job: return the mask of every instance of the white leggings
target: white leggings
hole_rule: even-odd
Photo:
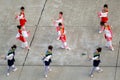
[[[110,47],[114,47],[112,45],[112,41],[107,41],[106,46],[112,48]]]
[[[28,47],[28,45],[27,41],[25,42],[23,42],[22,45],[23,48]]]

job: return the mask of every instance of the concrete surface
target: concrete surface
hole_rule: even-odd
[[[6,54],[9,49],[11,45],[16,44],[18,45],[18,49],[16,51],[16,60],[15,64],[18,68],[18,71],[14,72],[11,72],[10,76],[8,78],[6,75],[6,61],[2,59],[0,61],[0,80],[119,80],[120,76],[120,32],[119,34],[120,28],[120,15],[119,17],[120,11],[120,0],[65,0],[24,0],[26,1],[18,0],[0,0],[0,11],[1,15],[0,20],[0,55]],[[103,36],[103,34],[98,34],[99,22],[99,20],[97,16],[97,12],[101,10],[102,6],[106,3],[107,3],[109,7],[109,22],[113,27],[112,26],[113,32],[113,45],[115,49],[115,51],[110,51],[109,49],[105,48],[105,44],[106,42]],[[17,30],[16,26],[19,22],[14,19],[15,15],[19,13],[19,9],[21,6],[25,6],[25,12],[27,20],[26,29],[31,31],[30,32],[30,37],[28,38],[28,42],[31,48],[29,51],[24,49],[20,48],[20,42],[15,39],[16,33],[17,35]],[[64,50],[60,48],[61,44],[61,42],[56,40],[57,36],[55,29],[54,25],[53,27],[52,19],[57,19],[59,11],[63,11],[64,15],[64,19],[65,27],[66,32],[68,45],[70,46],[72,50],[68,51],[69,50]],[[102,62],[100,66],[105,70],[101,73],[95,73],[95,75],[93,79],[88,76],[93,63],[87,60],[87,55],[80,55],[83,53],[88,53],[91,57],[94,51],[98,46],[102,46],[103,50],[101,54],[101,58]],[[43,64],[41,59],[46,51],[49,44],[52,44],[54,47],[53,54],[52,71],[48,73],[48,78],[44,78],[44,71]]]

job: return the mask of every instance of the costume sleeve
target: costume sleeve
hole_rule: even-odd
[[[7,60],[11,60],[12,59],[14,55],[12,54],[11,54],[7,56],[6,57]]]
[[[49,61],[49,59],[53,56],[51,55],[47,56],[44,60],[45,61]]]
[[[22,14],[18,16],[17,19],[22,19],[23,18],[23,14]]]
[[[107,17],[108,12],[102,13],[104,12],[100,12],[100,16],[98,17]]]
[[[98,59],[98,56],[94,57],[91,59],[94,60]]]
[[[58,23],[61,23],[62,21],[62,19],[59,19],[54,22]]]

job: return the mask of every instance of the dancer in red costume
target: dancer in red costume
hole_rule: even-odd
[[[104,4],[102,11],[101,10],[98,14],[98,16],[101,20],[100,21],[100,24],[102,22],[107,23],[108,21],[108,5],[106,4]],[[99,33],[102,33],[104,28],[105,27],[100,25],[101,29],[100,29]]]
[[[28,37],[27,30],[26,32],[25,25],[27,21],[25,17],[25,13],[24,12],[25,8],[23,6],[19,9],[21,10],[20,14],[16,16],[16,19],[18,19],[23,32],[24,37]],[[29,32],[30,32],[30,31],[29,30]]]
[[[113,36],[111,26],[106,23],[102,22],[104,23],[104,36],[107,42],[106,45],[106,47],[110,48],[113,52],[114,50],[114,49],[112,45],[112,38]]]
[[[64,20],[63,16],[63,12],[59,12],[59,18],[56,20],[54,21],[53,19],[53,23],[56,28],[56,29],[58,36],[57,40],[59,40],[61,33],[60,29],[62,29],[63,33],[64,31],[64,26],[63,22]]]
[[[63,23],[59,23],[57,27],[56,28],[57,34],[58,32],[58,36],[57,40],[59,40],[62,33],[64,33],[64,25],[61,24]]]
[[[21,27],[24,29],[25,29],[25,24],[27,21],[25,17],[25,13],[24,12],[25,8],[23,6],[19,9],[21,10],[20,14],[16,16],[16,19],[18,19]]]
[[[23,32],[20,25],[17,26],[18,30],[18,33],[16,37],[18,39],[22,42],[22,46],[20,47],[30,49],[28,45],[28,43],[26,39],[23,34]]]

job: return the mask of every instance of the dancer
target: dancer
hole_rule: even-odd
[[[30,49],[28,45],[28,43],[26,39],[23,34],[23,32],[20,25],[17,26],[18,30],[18,33],[16,37],[18,39],[22,42],[22,46],[20,47]],[[28,34],[28,33],[27,32],[27,34]]]
[[[16,19],[18,19],[21,27],[23,28],[21,29],[25,29],[25,24],[27,21],[25,17],[25,13],[24,12],[25,8],[23,6],[19,9],[21,10],[20,14],[16,16]]]
[[[104,23],[104,36],[106,40],[107,41],[106,46],[107,47],[113,51],[114,51],[114,49],[112,45],[112,35],[113,37],[111,26],[106,23]]]
[[[100,19],[100,24],[102,22],[107,23],[108,21],[108,6],[109,5],[105,4],[104,3],[103,10],[98,13],[98,17],[99,16],[101,20]],[[101,28],[99,32],[100,33],[102,33],[104,28],[105,27],[100,25],[100,29]]]
[[[64,27],[61,22],[60,24],[59,22],[58,27],[56,27],[56,30],[58,34],[58,36],[57,40],[61,40],[60,39],[61,34],[65,32],[64,29]]]
[[[14,64],[15,60],[14,56],[15,58],[15,51],[17,47],[16,45],[13,45],[9,51],[8,52],[7,56],[5,58],[7,61],[8,65],[7,76],[11,75],[10,74],[11,69],[15,72],[17,69]]]
[[[47,77],[48,71],[51,71],[50,66],[50,64],[52,61],[51,62],[52,52],[53,47],[54,46],[50,45],[48,46],[48,50],[47,50],[44,58],[43,58],[45,70],[45,77]]]
[[[100,48],[99,46],[96,50],[96,52],[94,52],[94,54],[93,58],[90,58],[90,60],[93,60],[93,67],[90,73],[90,77],[93,77],[93,74],[95,70],[99,72],[100,72],[104,71],[99,67],[100,61],[100,53],[102,50],[101,46]]]
[[[18,19],[22,30],[23,32],[24,37],[28,37],[27,30],[26,32],[25,25],[27,21],[25,17],[25,13],[24,12],[25,8],[23,6],[19,9],[21,10],[20,14],[16,16],[16,19]],[[30,31],[29,30],[29,32],[30,32]]]

